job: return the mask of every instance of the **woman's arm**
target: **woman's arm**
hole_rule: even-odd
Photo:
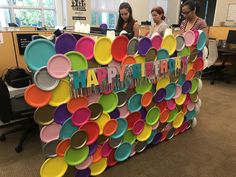
[[[139,26],[138,22],[135,22],[133,27],[134,35],[135,37],[139,37],[140,33],[139,35]]]

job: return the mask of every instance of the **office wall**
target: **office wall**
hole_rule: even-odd
[[[166,15],[168,19],[168,23],[169,25],[173,24],[177,24],[179,23],[179,19],[180,5],[180,0],[168,0],[168,5]]]
[[[213,25],[215,26],[219,26],[220,24],[220,22],[225,22],[227,18],[228,10],[228,5],[231,3],[236,3],[236,0],[217,0],[216,9],[215,14],[214,21]]]

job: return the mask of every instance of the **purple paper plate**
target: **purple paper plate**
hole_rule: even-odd
[[[76,170],[75,175],[75,177],[89,177],[90,176],[91,170],[88,168],[87,168],[83,170]]]
[[[158,90],[154,96],[154,100],[157,104],[158,103],[164,100],[166,96],[166,90],[163,88],[162,88]]]
[[[57,38],[57,39],[55,43],[55,47],[56,53],[60,54],[64,54],[70,51],[76,50],[75,49],[77,41],[77,39],[71,34],[65,33],[61,35]]]
[[[141,110],[139,112],[141,113],[141,117],[144,121],[145,120],[147,112],[145,108],[141,108]]]
[[[94,144],[89,145],[89,155],[93,155],[96,151],[98,145],[97,141],[93,143]]]
[[[121,117],[120,116],[120,111],[117,109],[115,109],[115,110],[109,113],[110,117],[114,119]]]
[[[183,85],[182,88],[182,93],[185,94],[189,93],[190,89],[191,91],[192,86],[192,82],[188,80],[186,80]]]
[[[152,47],[152,43],[150,39],[146,37],[145,37],[141,39],[140,38],[138,49],[139,54],[143,56],[145,56],[150,48]]]
[[[54,121],[59,124],[63,124],[66,120],[70,118],[72,114],[68,111],[66,102],[65,104],[62,104],[55,109],[54,116]]]
[[[161,141],[162,137],[162,133],[160,132],[158,132],[155,136],[153,140],[153,144],[157,144]]]

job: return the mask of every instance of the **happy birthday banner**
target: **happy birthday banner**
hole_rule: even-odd
[[[74,91],[72,92],[78,92],[73,94],[74,96],[79,95],[103,92],[111,90],[121,90],[127,88],[134,87],[138,85],[149,83],[156,83],[159,77],[166,74],[173,74],[178,77],[181,74],[186,74],[187,70],[188,61],[188,57],[176,57],[174,58],[166,59],[143,63],[126,65],[114,66],[109,67],[95,68],[86,70],[76,71],[71,71],[70,75],[71,79],[72,87]],[[92,88],[89,93],[83,93],[84,88]]]

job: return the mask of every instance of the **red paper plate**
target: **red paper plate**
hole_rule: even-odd
[[[126,36],[122,35],[117,37],[116,37],[112,44],[111,50],[112,56],[117,62],[122,62],[125,57],[127,54],[127,48],[129,41],[129,40]]]
[[[100,130],[99,131],[99,127],[97,123],[96,122],[92,122],[90,121],[86,123],[80,127],[80,130],[84,130],[87,134],[88,137],[87,142],[86,144],[89,145],[93,144],[98,138]]]

